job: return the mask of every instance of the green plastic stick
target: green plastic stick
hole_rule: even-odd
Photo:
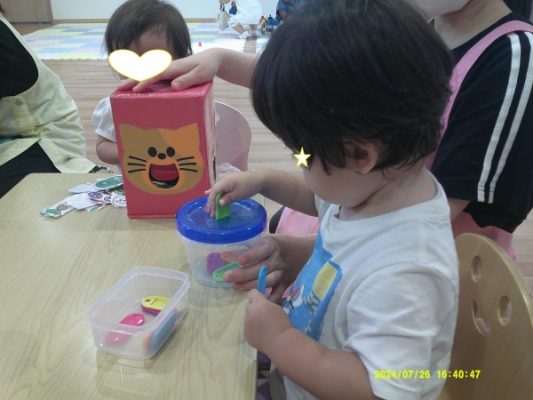
[[[230,212],[229,205],[222,206],[221,207],[219,203],[221,198],[224,194],[223,192],[219,192],[216,196],[215,201],[215,219],[217,220],[221,220],[230,217]]]
[[[223,278],[225,273],[230,270],[238,268],[240,268],[240,264],[239,263],[234,261],[234,262],[229,263],[214,271],[212,275],[213,279],[218,282],[224,282]]]

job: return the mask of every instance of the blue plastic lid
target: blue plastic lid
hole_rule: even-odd
[[[177,225],[177,229],[184,237],[195,241],[212,244],[226,244],[239,242],[247,240],[259,235],[264,231],[266,224],[266,211],[260,204],[251,199],[245,199],[234,202],[229,205],[230,211],[230,216],[222,220],[217,220],[209,215],[205,210],[207,197],[203,197],[184,204],[179,210],[176,217]]]

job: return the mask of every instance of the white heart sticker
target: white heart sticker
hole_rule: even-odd
[[[140,57],[134,52],[129,50],[121,49],[112,52],[108,58],[108,62],[115,71],[124,76],[137,81],[143,81],[153,77],[161,73],[167,69],[173,59],[167,51],[157,49],[148,51]]]

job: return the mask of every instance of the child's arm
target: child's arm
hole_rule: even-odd
[[[171,85],[174,89],[179,90],[211,81],[217,76],[231,83],[237,84],[246,87],[250,87],[252,75],[258,56],[220,48],[213,48],[194,55],[173,61],[169,67],[163,73],[153,78],[140,82],[132,80],[127,80],[117,88],[121,90],[128,90],[133,88],[134,91],[143,91],[153,84],[161,80],[172,80]]]
[[[216,195],[220,192],[224,193],[219,202],[220,205],[223,206],[239,199],[247,198],[259,193],[272,200],[280,203],[288,207],[310,215],[316,216],[317,212],[314,201],[314,193],[306,186],[302,173],[291,173],[275,170],[266,170],[264,171],[249,171],[241,173],[230,174],[217,183],[207,192],[209,196],[207,204],[207,209],[212,215],[214,212],[214,203]]]
[[[246,308],[245,327],[245,336],[250,345],[265,353],[273,362],[282,374],[307,391],[320,399],[342,400],[347,399],[376,399],[372,391],[367,371],[362,362],[356,354],[351,352],[329,350],[318,342],[306,336],[301,332],[291,327],[288,317],[281,307],[269,301],[256,290],[252,290],[249,295],[249,301]]]
[[[98,136],[96,146],[96,153],[100,160],[106,163],[115,165],[119,164],[119,160],[118,149],[117,144],[101,136]]]

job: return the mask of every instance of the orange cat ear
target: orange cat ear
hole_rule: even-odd
[[[136,135],[144,132],[143,130],[133,125],[125,124],[120,124],[119,127],[121,136],[123,137],[127,135]]]
[[[180,142],[189,148],[193,148],[196,150],[198,150],[200,146],[199,130],[197,124],[193,123],[185,126],[178,129],[173,130],[165,129],[161,129],[161,131],[164,135],[168,134],[173,135],[177,135],[174,137],[179,137]]]

